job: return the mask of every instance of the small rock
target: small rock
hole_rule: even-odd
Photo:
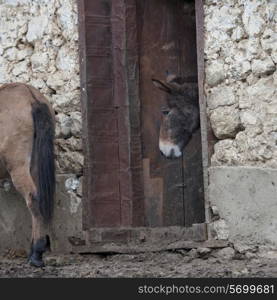
[[[4,180],[3,187],[4,191],[6,192],[10,192],[12,188],[12,183],[10,181],[6,180],[5,182]]]
[[[234,249],[239,253],[244,254],[248,251],[254,250],[252,249],[254,248],[248,245],[236,243],[235,245],[234,243]]]
[[[56,116],[57,125],[56,132],[57,137],[69,138],[71,135],[71,131],[72,121],[71,117],[66,115],[66,114],[61,113],[57,115]]]
[[[248,125],[255,125],[258,123],[258,119],[257,115],[253,112],[251,111],[242,111],[240,114],[240,118],[243,125],[245,128]]]
[[[197,258],[198,256],[197,250],[196,249],[192,249],[188,252],[188,256],[192,257],[193,258]]]
[[[213,61],[211,64],[206,67],[206,81],[211,87],[215,86],[220,83],[225,79],[226,75],[226,73],[224,69],[224,65],[223,62],[217,61]]]
[[[25,60],[16,64],[15,65],[12,71],[12,73],[14,76],[18,76],[19,75],[27,72],[29,67],[29,65],[28,61]]]
[[[254,0],[256,1],[245,1],[244,6],[242,17],[243,24],[246,31],[249,36],[257,36],[261,32],[265,25],[265,22],[259,13],[259,6],[261,5],[261,1],[260,1]]]
[[[232,88],[228,86],[219,86],[221,87],[216,87],[210,90],[210,93],[208,93],[207,100],[207,102],[209,109],[214,109],[221,106],[227,106],[232,105],[238,102],[235,96],[235,94]]]
[[[57,168],[59,172],[68,172],[77,174],[81,174],[83,170],[84,161],[84,157],[83,154],[77,151],[65,152],[61,152],[61,151],[57,153],[58,163],[58,164]]]
[[[212,213],[214,216],[218,216],[219,215],[219,211],[217,207],[218,206],[212,205],[211,208]]]
[[[80,183],[78,179],[75,177],[72,177],[68,178],[65,182],[65,186],[67,191],[71,190],[72,191],[78,190],[76,189],[78,188]]]
[[[69,72],[70,74],[74,72],[75,71],[74,66],[75,68],[76,61],[78,58],[76,57],[76,53],[72,51],[72,50],[68,48],[68,45],[65,45],[61,47],[58,53],[56,60],[56,65],[59,70],[63,72]]]
[[[216,252],[215,257],[216,257],[229,260],[233,259],[235,255],[235,251],[234,249],[230,247],[226,247],[226,248],[221,249]]]
[[[71,130],[73,136],[77,137],[81,137],[82,135],[82,114],[79,112],[73,112],[69,114],[71,115],[70,116],[72,121]]]
[[[56,72],[53,74],[51,74],[47,80],[47,85],[51,88],[55,90],[57,90],[61,88],[65,83],[62,76],[61,72]],[[58,99],[62,97],[62,95],[56,95],[57,99],[56,101],[58,101]],[[65,98],[68,99],[68,96]]]
[[[252,259],[256,259],[258,257],[256,253],[248,252],[246,252],[245,255],[246,258],[250,260]]]
[[[9,61],[16,61],[17,58],[18,50],[16,47],[10,47],[12,48],[8,48],[5,53],[4,57]]]
[[[26,37],[28,41],[28,42],[32,42],[36,40],[41,39],[45,31],[46,27],[48,23],[48,19],[46,15],[42,15],[37,17],[32,18],[28,25],[28,31]]]
[[[229,234],[229,230],[225,220],[224,219],[220,219],[220,220],[215,221],[211,223],[211,228],[213,231],[215,235],[214,238],[217,239],[224,240],[228,240]]]
[[[264,250],[261,246],[261,248],[258,254],[259,257],[271,259],[277,259],[277,253],[276,249],[272,250],[268,250],[265,248]]]
[[[235,136],[239,130],[240,126],[240,116],[239,111],[236,106],[237,105],[234,105],[230,106],[225,106],[219,107],[211,111],[210,118],[212,128],[215,135],[218,139],[224,139],[228,138],[235,137]]]
[[[258,76],[261,75],[265,75],[272,74],[276,69],[276,67],[274,63],[270,57],[265,57],[267,58],[253,60],[252,64],[252,68],[253,74]]]
[[[236,41],[238,41],[242,39],[245,35],[245,33],[242,27],[238,26],[233,30],[232,37],[232,39]]]
[[[245,275],[249,274],[249,270],[246,268],[245,268],[241,270],[236,270],[232,272],[232,276],[233,274],[232,278],[234,275],[234,277],[238,276],[239,278],[241,275]]]
[[[45,72],[47,71],[48,63],[48,54],[44,52],[35,52],[31,57],[32,70],[36,72]]]
[[[199,247],[201,248],[197,248],[196,253],[197,251],[197,256],[201,258],[207,258],[211,252],[212,250],[209,248],[203,247]]]
[[[193,257],[187,256],[185,256],[183,260],[184,264],[185,262],[186,264],[191,262],[192,260],[193,262]]]

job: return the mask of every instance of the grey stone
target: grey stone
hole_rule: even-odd
[[[63,45],[59,50],[56,60],[56,65],[58,69],[59,70],[63,72],[69,72],[70,74],[74,73],[74,69],[76,62],[78,59],[77,54],[70,50],[69,45]]]
[[[208,65],[206,65],[206,83],[212,87],[217,85],[223,81],[225,79],[226,75],[223,62],[217,61],[213,61]]]
[[[203,247],[199,247],[198,249],[197,247],[197,251],[196,249],[198,257],[203,258],[207,258],[207,256],[213,251],[209,248]]]
[[[34,42],[34,41],[42,38],[45,31],[46,27],[48,23],[48,19],[46,15],[40,15],[42,16],[34,17],[32,18],[28,25],[28,31],[26,37],[29,43],[30,42]]]
[[[258,117],[254,112],[248,111],[242,111],[240,114],[241,123],[244,125],[245,128],[247,125],[257,125],[258,121]]]
[[[77,176],[72,176],[74,177],[69,177],[65,182],[65,186],[67,191],[76,191],[78,188],[80,184],[79,180],[75,177]]]
[[[210,228],[213,234],[215,239],[220,240],[228,240],[229,236],[229,229],[227,224],[225,220],[224,219],[220,219],[215,221],[210,224]]]
[[[4,57],[9,61],[15,61],[17,60],[18,50],[16,47],[10,47],[12,48],[8,48],[5,52]]]
[[[245,253],[250,251],[253,252],[253,250],[256,250],[256,248],[253,248],[253,246],[241,243],[240,242],[236,242],[234,245],[234,248],[238,253],[245,254]]]
[[[219,216],[219,212],[218,208],[214,205],[213,205],[209,208],[211,208],[211,211],[214,216]]]
[[[62,73],[58,72],[53,73],[55,74],[51,74],[47,80],[47,85],[51,88],[55,90],[59,90],[63,87],[64,83],[63,77]],[[63,97],[62,95],[58,95],[57,98],[59,97]]]
[[[257,59],[252,62],[252,70],[254,75],[259,75],[272,74],[276,69],[276,67],[274,63],[270,57],[267,57],[263,59]]]
[[[76,1],[63,1],[58,9],[56,13],[57,13],[58,18],[57,20],[61,28],[62,28],[63,34],[67,39],[76,39],[77,34],[76,30],[75,30],[78,23],[77,18],[77,14],[75,13],[76,9]]]
[[[218,139],[223,139],[227,138],[234,137],[238,131],[241,123],[240,122],[239,110],[234,106],[223,106],[213,110],[210,114],[210,120],[213,131],[215,135]]]
[[[29,62],[27,60],[23,60],[25,61],[19,62],[18,63],[14,65],[14,67],[12,71],[12,74],[15,76],[17,76],[23,73],[26,73],[28,70],[29,66]]]
[[[235,251],[234,249],[230,247],[226,247],[226,248],[221,249],[215,252],[214,256],[222,259],[229,260],[233,259],[235,255]]]
[[[187,254],[189,257],[193,258],[197,258],[198,256],[197,249],[191,249]]]
[[[257,0],[252,0],[254,1],[244,1],[244,7],[242,16],[242,20],[244,25],[244,27],[249,36],[256,36],[260,34],[265,25],[265,23],[263,19],[258,12],[259,11],[258,9],[261,4],[261,1]]]
[[[3,188],[5,192],[10,192],[12,188],[12,182],[8,180],[6,180],[3,184]]]
[[[61,173],[67,173],[71,172],[75,174],[82,174],[83,171],[84,157],[82,153],[78,151],[65,152],[61,151],[56,151],[57,159],[58,166],[57,171]]]
[[[219,86],[221,87],[216,87],[210,90],[208,94],[207,99],[208,108],[210,109],[214,109],[220,106],[228,106],[237,103],[237,100],[234,92],[232,87],[228,86]]]
[[[82,114],[79,112],[73,112],[69,114],[71,115],[70,116],[72,121],[71,130],[72,135],[76,137],[82,137]]]
[[[32,69],[35,72],[46,72],[48,69],[48,62],[49,64],[48,54],[45,52],[37,52],[33,54],[30,59],[31,59]]]
[[[64,114],[59,114],[56,116],[57,124],[57,137],[61,136],[67,138],[71,136],[71,133],[72,119],[68,116]]]
[[[215,144],[214,148],[214,152],[211,158],[211,164],[212,166],[225,165],[234,165],[232,166],[238,165],[242,163],[241,158],[241,153],[238,151],[236,143],[233,139],[226,139],[219,141]],[[241,133],[238,133],[236,137],[237,139],[237,136]]]
[[[271,29],[268,29],[264,31],[261,41],[262,48],[266,51],[271,54],[277,50],[277,33],[275,32]]]
[[[245,33],[242,27],[241,26],[237,26],[233,31],[232,35],[232,39],[236,41],[240,41],[241,39],[245,37]]]

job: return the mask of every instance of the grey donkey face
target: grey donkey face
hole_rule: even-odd
[[[161,109],[162,114],[159,137],[159,148],[163,155],[169,158],[177,158],[181,156],[184,148],[190,140],[194,131],[199,127],[199,116],[197,90],[190,84],[185,83],[182,78],[171,75],[167,77],[166,81],[156,80],[158,79],[152,79],[153,84],[161,90],[167,93],[167,105]]]

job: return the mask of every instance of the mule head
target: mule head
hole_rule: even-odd
[[[168,75],[165,81],[163,81],[156,79],[151,79],[154,85],[161,90],[167,93],[167,101],[166,106],[161,109],[162,114],[159,137],[159,148],[163,155],[169,158],[176,158],[180,157],[185,146],[191,138],[193,131],[198,127],[199,119],[199,115],[197,103],[191,84],[187,84],[183,78],[172,75]]]

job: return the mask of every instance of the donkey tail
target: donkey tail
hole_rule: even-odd
[[[52,217],[53,211],[53,206],[55,190],[55,172],[54,149],[54,122],[51,113],[47,104],[37,101],[32,104],[32,114],[34,126],[34,137],[32,153],[32,166],[35,170],[36,178],[35,178],[37,189],[37,200],[39,204],[39,210],[45,222],[48,223]]]

